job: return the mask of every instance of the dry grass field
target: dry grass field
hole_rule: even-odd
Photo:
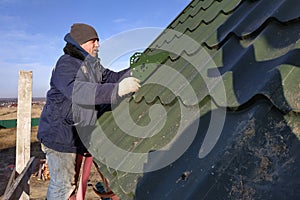
[[[0,129],[0,165],[0,198],[1,200],[5,190],[15,164],[16,142],[16,128],[12,128],[8,129]],[[30,199],[38,200],[45,199],[47,188],[49,183],[49,179],[45,181],[39,180],[33,173],[30,180]],[[38,127],[32,127],[31,134],[31,156],[41,159],[45,158],[44,154],[40,148],[40,144],[37,139],[37,131]],[[0,120],[13,119],[17,118],[17,107],[0,107]],[[42,105],[32,105],[32,118],[39,118],[42,110]],[[86,199],[101,199],[93,192],[92,187],[88,187],[86,197]],[[95,169],[92,169],[91,175],[90,177],[91,183],[95,183],[99,178],[97,173]]]

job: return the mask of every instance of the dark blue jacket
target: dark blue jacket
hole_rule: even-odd
[[[46,103],[41,114],[38,131],[38,139],[46,146],[57,151],[62,152],[82,153],[86,150],[82,143],[78,133],[78,128],[93,126],[99,115],[101,107],[117,103],[120,99],[117,93],[118,89],[118,82],[123,78],[129,76],[130,70],[128,69],[118,72],[114,72],[101,66],[99,59],[91,56],[75,42],[68,33],[65,37],[66,45],[64,49],[65,54],[60,57],[57,62],[55,67],[52,72],[49,91],[47,92]],[[92,130],[88,128],[84,130]],[[84,134],[90,134],[88,132]]]

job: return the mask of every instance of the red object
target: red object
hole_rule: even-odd
[[[87,186],[87,184],[89,177],[91,169],[91,168],[93,161],[93,157],[91,156],[87,156],[89,157],[85,157],[83,167],[82,174],[80,179],[79,186],[76,196],[76,200],[84,200],[85,195]],[[82,161],[82,158],[81,159]],[[81,165],[81,162],[80,163]]]
[[[69,199],[70,200],[84,200],[88,181],[91,169],[92,163],[94,163],[99,174],[104,183],[107,190],[107,193],[100,193],[96,190],[93,188],[96,193],[97,194],[101,197],[106,198],[110,198],[113,200],[119,200],[118,196],[112,192],[110,188],[107,180],[100,171],[98,165],[94,162],[93,161],[93,157],[89,154],[88,154],[84,156],[82,155],[77,155],[76,162],[76,176],[75,178],[77,183],[80,172],[80,170],[82,163],[84,157],[84,160],[82,172],[79,183],[79,186],[76,194],[72,195]]]

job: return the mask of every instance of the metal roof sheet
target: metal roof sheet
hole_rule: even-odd
[[[173,101],[176,96],[186,96],[181,93],[185,93],[187,87],[192,86],[195,92],[198,97],[199,102],[188,102],[187,104],[197,104],[208,95],[212,96],[219,106],[236,107],[247,102],[257,94],[262,94],[270,98],[277,107],[285,112],[292,110],[300,110],[293,95],[284,94],[284,89],[286,81],[291,82],[288,89],[296,91],[299,87],[294,80],[290,81],[291,72],[295,73],[299,75],[299,45],[300,23],[292,23],[288,26],[282,24],[277,22],[270,22],[267,27],[253,37],[243,40],[233,35],[217,50],[213,51],[206,49],[207,55],[200,59],[202,47],[194,48],[192,52],[185,53],[181,49],[181,44],[180,39],[174,39],[169,44],[159,48],[166,49],[172,49],[176,48],[188,56],[189,53],[194,56],[198,56],[198,61],[201,65],[201,73],[197,73],[197,71],[191,62],[184,59],[182,54],[171,57],[166,61],[165,65],[173,68],[180,72],[172,77],[167,77],[168,85],[166,82],[167,87],[161,87],[161,85],[153,85],[141,89],[135,96],[135,100],[140,101],[142,97],[149,103],[159,97],[163,104],[167,104]],[[156,64],[156,73],[150,78],[160,80],[165,78],[167,73],[163,70],[170,70]],[[214,84],[210,82],[223,81],[226,95],[226,105],[218,98],[219,88],[220,84]],[[176,95],[168,95],[167,88],[174,88]],[[185,81],[180,82],[178,76],[185,76]],[[222,75],[222,80],[213,78]],[[210,58],[212,62],[207,62]],[[215,65],[218,67],[211,68]],[[291,66],[286,68],[287,65]],[[210,87],[208,91],[207,87]]]
[[[89,150],[100,163],[100,169],[109,180],[113,190],[123,199],[237,199],[241,198],[260,199],[296,199],[300,197],[298,190],[300,183],[299,163],[300,131],[299,109],[300,92],[299,67],[300,5],[294,0],[259,1],[255,0],[193,0],[136,61],[134,75],[142,80],[142,87],[131,99],[126,99],[110,111],[103,114],[99,119],[99,125],[89,140]],[[172,161],[172,151],[181,146],[182,155]],[[150,170],[161,162],[168,164],[156,170]],[[136,168],[144,170],[143,172],[131,170]],[[114,170],[110,165],[118,165]],[[156,57],[159,62],[152,62]]]
[[[239,112],[227,112],[226,121],[220,138],[216,146],[208,156],[202,159],[199,158],[199,150],[203,141],[207,124],[208,116],[204,116],[200,121],[201,131],[200,128],[194,141],[190,147],[180,158],[170,165],[162,169],[145,174],[140,180],[136,194],[136,199],[244,199],[298,199],[300,195],[296,190],[299,185],[299,181],[295,179],[300,176],[297,166],[299,166],[299,153],[295,153],[299,150],[299,141],[279,111],[273,107],[269,102],[259,100],[256,104]]]

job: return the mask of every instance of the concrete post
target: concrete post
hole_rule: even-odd
[[[19,71],[18,88],[18,100],[17,121],[16,154],[16,172],[20,175],[30,159],[30,154],[31,122],[31,117],[32,95],[32,71]],[[28,187],[23,193],[20,199],[25,200],[25,199],[29,200],[29,182]]]

